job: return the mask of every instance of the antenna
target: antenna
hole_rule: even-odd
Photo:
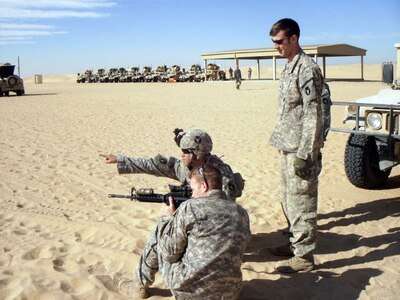
[[[17,59],[18,63],[18,75],[20,78],[20,60],[18,55]]]

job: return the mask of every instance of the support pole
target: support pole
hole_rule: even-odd
[[[276,58],[274,55],[273,60],[273,81],[276,81]]]
[[[361,80],[364,80],[364,68],[363,63],[364,65],[363,60],[363,56],[361,56]]]
[[[258,75],[258,79],[260,79],[260,61],[261,60],[257,59],[257,67]]]
[[[323,56],[323,74],[324,80],[326,77],[326,58],[327,57]]]

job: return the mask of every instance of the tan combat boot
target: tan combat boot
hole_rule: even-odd
[[[295,256],[287,260],[277,262],[275,266],[275,270],[282,273],[290,273],[301,272],[305,272],[313,270],[314,266],[314,260],[312,256],[306,258],[304,257]]]
[[[148,288],[142,285],[136,281],[124,277],[120,277],[116,283],[119,292],[124,295],[129,296],[134,298],[132,299],[144,299],[148,298],[149,294],[148,293]]]

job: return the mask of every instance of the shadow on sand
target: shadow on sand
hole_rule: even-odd
[[[359,299],[360,292],[369,284],[370,278],[380,275],[383,272],[372,268],[364,268],[362,269],[348,270],[340,274],[329,272],[316,271],[308,273],[299,273],[291,275],[282,275],[278,280],[253,279],[249,281],[245,281],[239,299],[243,300],[258,299],[350,299]]]
[[[396,218],[400,216],[400,198],[388,198],[360,204],[343,210],[318,215],[320,220],[335,219],[319,226],[318,239],[318,245],[315,254],[332,254],[356,250],[352,253],[358,253],[357,248],[364,247],[371,249],[364,255],[341,258],[317,264],[314,271],[307,273],[299,273],[291,275],[274,274],[273,278],[280,276],[278,280],[262,279],[253,279],[244,283],[244,287],[239,299],[338,299],[338,289],[341,298],[348,299],[358,299],[362,290],[368,285],[371,278],[384,273],[376,268],[357,268],[357,266],[372,262],[381,261],[388,257],[400,255],[400,227],[388,228],[385,234],[368,237],[355,234],[342,234],[329,232],[328,230],[338,227],[357,225],[367,222],[382,220],[388,217]],[[262,233],[254,234],[244,257],[244,262],[269,262],[279,260],[283,257],[276,257],[269,253],[267,248],[285,243],[288,239],[279,231],[269,233]],[[347,271],[335,273],[335,269],[349,267]],[[390,181],[389,185],[400,180],[398,176]]]

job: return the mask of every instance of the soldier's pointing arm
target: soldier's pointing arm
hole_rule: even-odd
[[[173,157],[168,158],[162,155],[158,155],[153,158],[140,158],[121,156],[117,156],[117,169],[119,174],[138,173],[147,174],[162,177],[167,177],[172,179],[179,180],[175,170],[175,165],[180,161]]]

